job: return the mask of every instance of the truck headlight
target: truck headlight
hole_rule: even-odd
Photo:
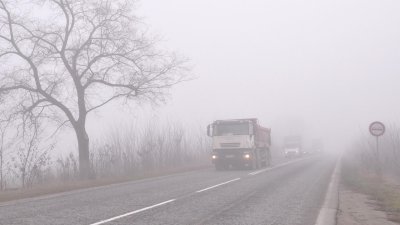
[[[216,155],[212,155],[212,159],[217,159],[217,156]]]
[[[246,159],[250,159],[250,154],[245,154],[244,157]]]

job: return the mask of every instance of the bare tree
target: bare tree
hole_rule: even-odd
[[[92,112],[111,102],[128,103],[132,100],[157,102],[162,101],[169,88],[185,79],[186,72],[183,61],[177,59],[174,54],[157,51],[154,40],[147,38],[145,32],[140,32],[141,22],[133,15],[134,0],[50,0],[34,1],[43,4],[25,3],[14,0],[0,0],[0,59],[4,66],[4,70],[0,72],[0,99],[16,102],[15,113],[32,114],[57,122],[58,126],[70,125],[75,130],[79,151],[79,167],[82,178],[88,178],[90,169],[89,156],[89,139],[86,129],[87,116]],[[42,10],[51,9],[50,16],[43,19],[35,17],[31,21],[29,15],[19,15],[23,4],[34,4],[30,7]]]
[[[0,117],[1,115],[0,124],[0,191],[4,190],[5,186],[4,172],[5,172],[4,168],[5,162],[5,151],[12,145],[12,141],[6,141],[12,139],[8,137],[10,136],[8,132],[12,123],[12,117],[8,116],[1,112]]]

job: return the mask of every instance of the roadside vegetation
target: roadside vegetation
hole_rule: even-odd
[[[353,145],[344,155],[342,159],[342,180],[344,185],[357,192],[361,192],[370,196],[371,200],[375,200],[377,204],[377,208],[387,213],[389,219],[395,222],[400,222],[400,126],[393,124],[387,128],[386,134],[379,139],[380,145],[379,152],[376,151],[376,146],[375,139],[366,134],[359,138]]]
[[[51,152],[55,146],[51,145],[44,149],[37,144],[40,140],[36,138],[33,142],[21,139],[19,144],[7,145],[8,149],[3,149],[7,156],[2,159],[5,166],[0,168],[2,188],[0,194],[0,201],[4,201],[83,188],[110,184],[158,176],[202,168],[209,166],[210,142],[202,128],[194,129],[185,127],[176,122],[170,122],[163,124],[159,121],[155,121],[144,126],[140,126],[133,124],[122,125],[110,130],[92,143],[90,154],[90,180],[80,180],[78,156],[72,152],[62,157],[51,157]],[[28,142],[28,148],[21,148],[25,147]],[[29,143],[34,146],[29,148]]]

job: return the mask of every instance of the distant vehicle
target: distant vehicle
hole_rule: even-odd
[[[217,171],[231,167],[237,167],[255,169],[271,165],[271,152],[270,148],[271,144],[271,130],[260,126],[257,119],[253,118],[251,119],[242,119],[222,120],[218,120],[214,122],[207,127],[207,132],[208,136],[212,137],[213,150],[212,153],[212,161]]]
[[[312,148],[311,146],[312,152],[312,153],[316,154],[321,153],[323,152],[323,148],[324,148],[322,139],[314,139],[312,142]]]
[[[306,154],[308,153],[304,151],[302,147],[302,140],[301,136],[286,136],[284,139],[284,153],[286,158],[291,158],[300,157],[304,154]]]

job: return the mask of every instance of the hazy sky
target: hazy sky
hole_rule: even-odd
[[[366,0],[314,0],[299,1],[291,0],[270,1],[262,0],[214,0],[147,0],[140,3],[138,13],[150,27],[152,32],[162,35],[165,40],[163,44],[190,58],[194,67],[193,74],[198,78],[194,81],[183,84],[173,90],[172,99],[167,106],[157,110],[163,113],[191,120],[207,121],[215,119],[245,117],[259,117],[263,123],[278,126],[286,121],[301,120],[305,127],[331,127],[335,132],[339,129],[357,130],[372,120],[397,121],[400,110],[398,101],[400,76],[400,2],[383,0],[376,1]]]
[[[156,115],[195,124],[206,124],[216,119],[248,117],[256,117],[279,134],[295,133],[300,129],[305,129],[313,136],[328,136],[334,142],[368,127],[368,123],[374,120],[381,120],[385,122],[397,122],[400,114],[399,100],[400,92],[400,0],[307,0],[303,1],[289,0],[270,1],[266,0],[144,0],[139,3],[137,13],[149,27],[151,33],[160,35],[166,40],[160,44],[191,59],[195,80],[181,84],[172,90],[171,98],[166,106],[134,113],[128,115],[140,118]],[[115,121],[115,110],[109,108],[104,111],[104,128]],[[89,126],[89,130],[98,130],[93,121]],[[123,117],[119,120],[123,121],[128,117]]]

